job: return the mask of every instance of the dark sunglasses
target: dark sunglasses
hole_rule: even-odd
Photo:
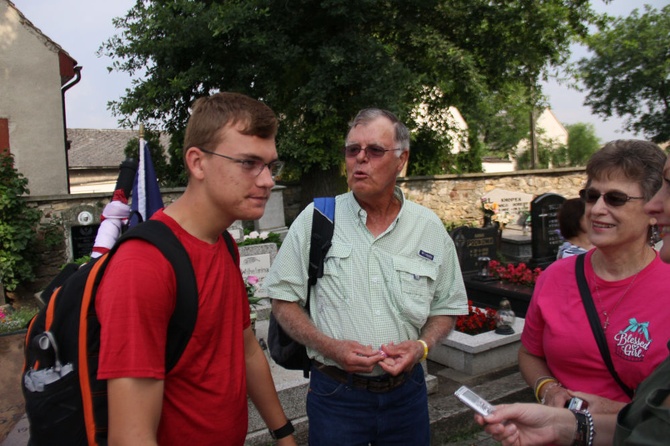
[[[625,205],[629,201],[635,199],[642,199],[645,197],[632,197],[622,192],[616,191],[610,191],[602,194],[598,189],[589,188],[587,189],[583,189],[579,191],[579,197],[587,203],[592,204],[596,203],[602,195],[602,197],[607,205],[617,207]]]
[[[370,145],[364,148],[359,145],[349,145],[344,147],[344,153],[345,157],[356,157],[363,149],[369,158],[380,158],[384,156],[386,152],[393,151],[402,150],[402,148],[390,149],[385,149],[381,147],[374,145]]]

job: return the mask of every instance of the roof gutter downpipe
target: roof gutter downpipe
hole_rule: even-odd
[[[68,140],[67,129],[66,107],[65,104],[65,92],[75,85],[80,82],[81,78],[81,71],[83,67],[79,66],[74,67],[75,77],[70,83],[66,84],[61,87],[62,101],[63,126],[64,130],[65,146],[66,173],[67,189],[67,193],[70,194],[70,185],[69,162],[68,152],[70,147]]]

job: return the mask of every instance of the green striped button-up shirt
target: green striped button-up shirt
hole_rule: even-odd
[[[336,197],[335,228],[331,247],[324,260],[324,276],[318,280],[311,294],[310,315],[317,328],[330,337],[341,340],[352,340],[377,348],[384,344],[418,339],[420,331],[429,316],[467,314],[467,298],[455,247],[442,222],[431,210],[405,199],[400,189],[396,188],[395,193],[402,203],[401,209],[395,221],[375,239],[366,227],[367,214],[359,205],[351,192]],[[272,299],[298,302],[304,306],[307,294],[308,266],[313,208],[312,203],[294,221],[263,284]],[[325,364],[336,364],[315,351],[307,351],[311,357]]]

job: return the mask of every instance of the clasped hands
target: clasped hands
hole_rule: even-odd
[[[387,373],[393,376],[401,375],[399,374],[411,371],[415,364],[420,360],[423,355],[423,348],[422,344],[415,340],[408,340],[397,344],[391,343],[383,345],[378,349],[375,349],[371,346],[365,346],[355,341],[340,341],[338,351],[333,359],[340,365],[342,369],[349,373],[371,373],[377,364]]]

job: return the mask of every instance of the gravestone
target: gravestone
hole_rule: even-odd
[[[285,186],[276,186],[272,189],[270,197],[266,205],[264,213],[262,217],[254,222],[254,229],[258,232],[273,232],[279,234],[283,241],[283,239],[288,231],[285,220],[284,210],[283,193]]]
[[[500,233],[496,226],[484,228],[474,228],[462,226],[453,230],[450,234],[455,244],[468,299],[476,306],[483,308],[488,307],[497,309],[503,297],[511,302],[512,308],[519,316],[525,315],[533,289],[518,285],[501,282],[491,274],[486,277],[482,276],[482,263],[479,259],[483,257],[493,260],[497,260],[497,250]]]
[[[244,230],[242,221],[236,219],[227,229],[230,234],[234,240],[238,243],[242,242],[244,239]]]
[[[532,262],[534,266],[546,267],[556,259],[557,252],[562,242],[559,232],[559,225],[557,215],[559,208],[565,200],[563,196],[553,193],[546,193],[534,199],[531,203],[531,216],[532,234],[531,238],[532,256]]]
[[[255,296],[260,297],[268,297],[267,292],[262,287],[263,281],[269,272],[270,267],[277,253],[277,245],[274,243],[264,243],[239,247],[240,255],[240,268],[244,279],[250,276],[256,276],[259,280]]]
[[[73,259],[78,259],[85,256],[90,256],[93,248],[98,229],[101,224],[91,224],[84,226],[71,226],[71,236]]]
[[[511,191],[497,188],[483,195],[482,199],[489,203],[498,203],[498,212],[508,214],[511,218],[511,225],[520,224],[524,217],[524,212],[528,212],[533,195],[520,192]]]
[[[463,275],[467,275],[479,272],[481,267],[479,258],[486,257],[492,260],[497,258],[497,252],[499,233],[498,228],[494,226],[485,228],[477,228],[463,226],[453,229],[450,235],[455,244],[460,265]]]

